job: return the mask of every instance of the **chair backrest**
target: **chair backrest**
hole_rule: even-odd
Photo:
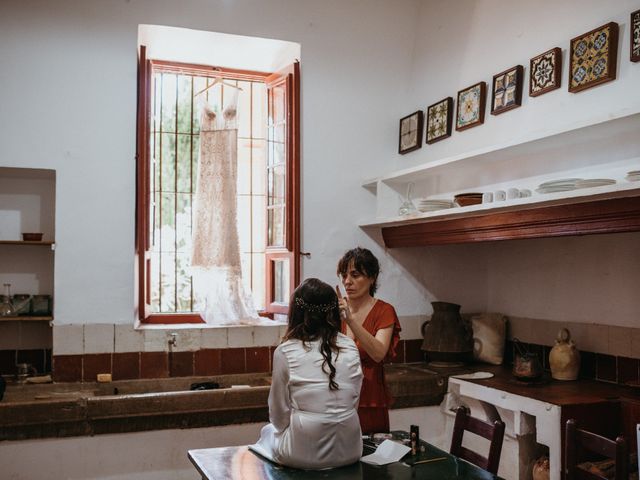
[[[623,436],[618,436],[615,441],[585,430],[579,429],[574,419],[570,419],[566,422],[565,433],[565,457],[567,473],[566,480],[575,480],[579,479],[592,480],[605,480],[608,478],[587,470],[578,466],[584,459],[580,456],[582,452],[586,451],[615,460],[615,480],[628,480],[629,461],[627,444]]]
[[[496,475],[499,465],[504,435],[505,425],[502,421],[497,420],[492,424],[470,416],[468,409],[462,406],[457,409],[453,431],[450,453],[458,457],[468,461]],[[467,448],[462,446],[463,435],[465,430],[473,433],[490,441],[490,446],[487,458]]]

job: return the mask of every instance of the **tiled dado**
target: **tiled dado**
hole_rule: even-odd
[[[534,344],[553,346],[559,330],[563,327],[569,329],[572,338],[579,350],[599,354],[620,357],[640,359],[640,328],[623,327],[610,325],[565,322],[548,320],[509,316],[509,333],[508,338],[516,338],[522,341]]]
[[[111,373],[113,380],[121,380],[159,378],[189,376],[201,376],[225,374],[255,373],[270,372],[272,367],[272,359],[275,346],[215,349],[216,348],[182,352],[132,352],[73,355],[53,355],[53,377],[55,381],[62,382],[95,381],[98,373]],[[402,340],[397,344],[395,363],[419,362],[424,361],[424,354],[420,348],[422,340],[414,339],[412,340]]]
[[[582,378],[621,384],[640,381],[640,359],[584,351],[580,351],[580,366],[579,377]],[[541,360],[545,371],[550,372],[549,361],[550,346],[531,343],[524,343],[523,346],[533,353],[536,353]],[[505,360],[506,365],[512,365],[514,356],[514,345],[512,341],[507,341],[505,352],[506,355]]]

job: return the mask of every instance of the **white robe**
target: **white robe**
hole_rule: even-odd
[[[339,332],[336,344],[341,348],[338,356],[334,353],[332,361],[336,369],[335,380],[339,385],[339,390],[329,390],[329,376],[322,371],[323,358],[319,349],[320,341],[307,343],[307,351],[300,340],[287,340],[274,351],[272,381],[269,397],[269,415],[271,423],[263,427],[258,443],[249,447],[264,457],[281,464],[302,469],[320,469],[338,467],[356,462],[362,455],[361,431],[357,410],[363,374],[361,369],[359,353],[354,341]]]

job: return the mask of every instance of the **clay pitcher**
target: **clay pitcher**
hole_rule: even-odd
[[[559,380],[575,380],[578,376],[580,365],[580,354],[571,338],[569,330],[563,327],[558,333],[556,341],[549,354],[549,362],[552,378]]]
[[[421,348],[428,353],[432,364],[440,364],[447,366],[458,364],[470,359],[473,348],[473,339],[470,325],[464,323],[460,315],[460,305],[446,302],[431,302],[434,311],[430,321],[423,323],[422,330],[424,340]]]

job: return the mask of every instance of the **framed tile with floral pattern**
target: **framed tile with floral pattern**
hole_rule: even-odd
[[[459,91],[457,95],[456,130],[461,131],[479,125],[483,124],[486,105],[486,82],[481,82]]]
[[[530,64],[529,96],[533,97],[538,96],[561,87],[561,79],[562,59],[561,48],[556,47],[531,59]]]
[[[497,115],[521,106],[522,101],[523,69],[522,65],[518,65],[493,76],[491,115]]]
[[[426,143],[431,144],[444,139],[450,137],[452,129],[452,118],[453,100],[451,96],[446,98],[428,107],[427,111],[426,130]]]
[[[640,61],[640,10],[631,13],[630,32],[631,30],[630,39],[630,59],[632,62],[636,62]]]
[[[569,91],[574,93],[616,79],[618,35],[618,23],[611,22],[572,39],[570,43]]]
[[[400,119],[399,146],[399,153],[404,154],[420,148],[422,147],[423,123],[423,119],[424,115],[422,111],[417,111]]]

